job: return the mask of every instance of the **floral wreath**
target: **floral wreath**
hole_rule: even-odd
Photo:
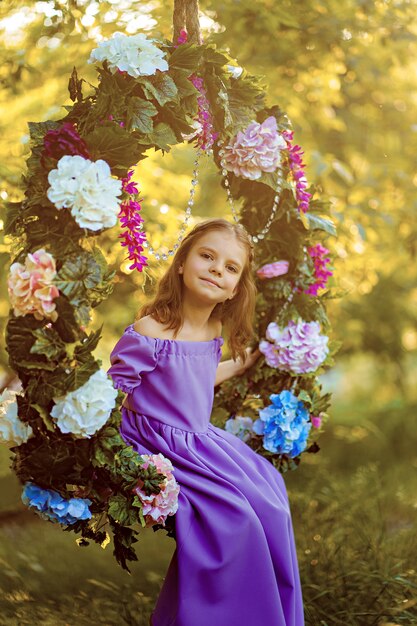
[[[216,390],[213,419],[271,461],[281,471],[296,468],[303,454],[318,452],[317,436],[326,417],[331,395],[322,393],[317,376],[330,366],[336,348],[321,331],[329,328],[324,303],[331,295],[326,283],[332,274],[328,249],[317,240],[318,234],[335,235],[335,228],[326,214],[329,206],[308,191],[301,148],[294,143],[289,120],[278,106],[266,107],[264,88],[225,52],[210,44],[187,43],[185,32],[176,43],[152,40],[141,34],[132,36],[116,33],[91,53],[90,62],[96,63],[100,81],[93,94],[85,98],[75,67],[68,84],[72,103],[63,119],[29,124],[32,145],[22,202],[8,204],[6,232],[13,240],[13,255],[8,282],[11,307],[6,336],[10,363],[21,379],[24,393],[4,392],[0,407],[0,437],[12,445],[13,468],[23,486],[23,501],[41,516],[81,535],[78,545],[87,545],[91,539],[104,547],[113,536],[115,559],[128,571],[127,561],[135,560],[136,524],[166,529],[173,537],[179,490],[170,461],[161,455],[140,455],[119,436],[121,396],[93,354],[102,329],[87,332],[91,310],[111,294],[114,274],[92,237],[120,221],[120,242],[138,272],[147,264],[146,237],[136,183],[131,180],[132,166],[142,159],[149,148],[166,151],[186,138],[200,150],[212,154],[231,204],[241,200],[240,221],[256,241],[258,296],[256,312],[260,351],[265,355],[242,377],[224,383]]]

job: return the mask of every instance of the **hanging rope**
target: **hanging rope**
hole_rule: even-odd
[[[199,11],[198,0],[174,0],[173,25],[173,41],[177,42],[181,30],[186,29],[188,36],[188,42],[200,44],[202,43],[200,31],[199,16]]]

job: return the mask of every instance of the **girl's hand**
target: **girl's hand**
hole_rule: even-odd
[[[252,352],[252,348],[246,348],[245,351],[246,355],[247,355],[245,363],[242,363],[241,370],[240,374],[242,374],[254,364],[262,354],[258,348],[256,349]]]

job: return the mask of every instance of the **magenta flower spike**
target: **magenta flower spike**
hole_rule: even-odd
[[[128,268],[132,270],[136,269],[142,273],[143,267],[147,265],[147,258],[142,254],[144,249],[143,244],[146,240],[146,234],[142,229],[143,219],[139,213],[141,209],[141,203],[134,198],[138,193],[137,183],[131,180],[134,170],[130,170],[127,175],[122,181],[122,187],[124,192],[129,194],[129,198],[121,203],[118,216],[120,224],[125,230],[119,233],[120,245],[127,248],[128,254],[127,258],[133,262]]]
[[[282,135],[285,139],[287,144],[289,167],[295,182],[296,192],[296,197],[298,205],[298,209],[304,213],[308,212],[311,195],[310,193],[306,191],[308,184],[305,172],[305,165],[302,159],[304,153],[299,145],[293,145],[293,131],[283,131]]]

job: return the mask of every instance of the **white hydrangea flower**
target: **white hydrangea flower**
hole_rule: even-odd
[[[166,71],[170,68],[167,62],[164,58],[165,53],[158,48],[153,42],[154,40],[149,39],[143,34],[138,34],[130,36],[120,32],[116,32],[107,40],[100,42],[98,47],[92,51],[88,62],[90,63],[107,61],[108,67],[113,73],[119,70],[125,72],[134,77],[154,75],[157,70]]]
[[[68,433],[89,438],[106,423],[115,405],[115,400],[118,394],[111,381],[102,369],[93,374],[85,384],[74,391],[70,392],[65,397],[54,398],[55,404],[51,412],[52,417],[62,433]]]
[[[80,227],[94,231],[114,226],[117,221],[117,216],[120,210],[118,198],[122,192],[122,182],[112,177],[110,168],[107,162],[103,160],[98,160],[94,162],[79,155],[65,155],[57,162],[57,168],[50,171],[48,175],[50,186],[47,191],[47,197],[55,205],[57,209],[70,208],[72,215]]]
[[[21,421],[18,416],[18,408],[16,398],[17,392],[7,389],[0,395],[0,442],[3,442],[13,446],[20,445],[25,442],[33,435],[33,431],[30,425]]]

